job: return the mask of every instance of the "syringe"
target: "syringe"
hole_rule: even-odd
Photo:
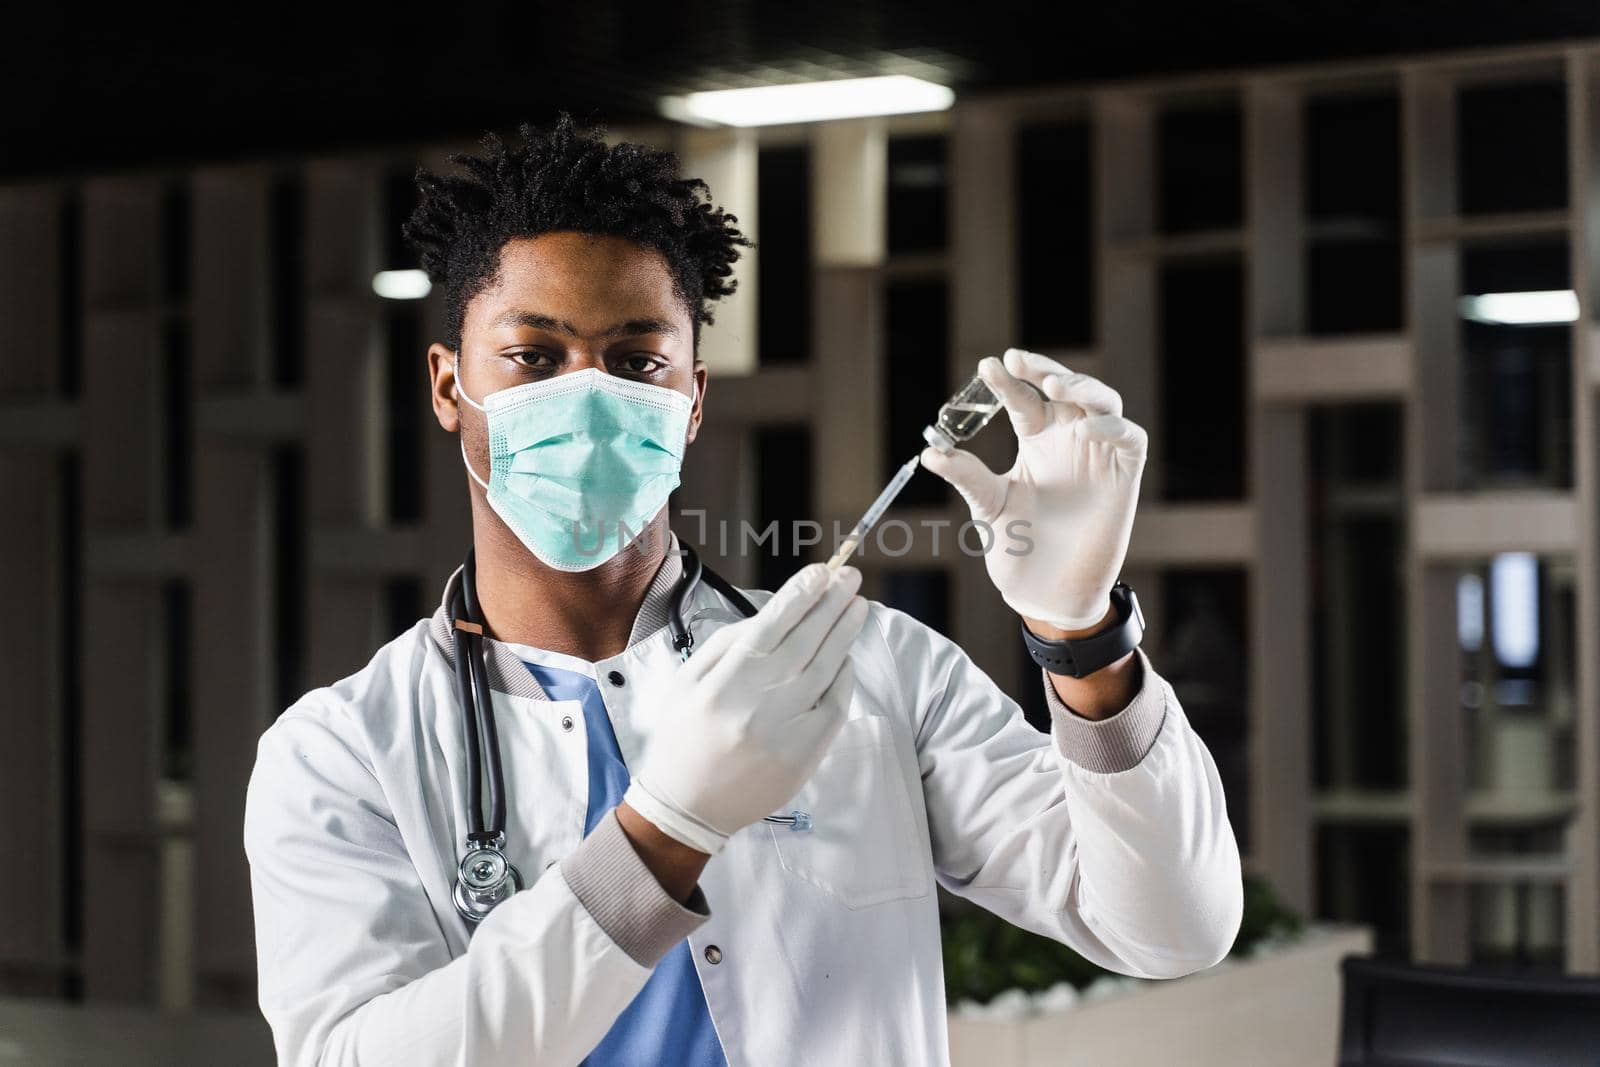
[[[878,521],[916,471],[919,464],[919,456],[914,456],[896,472],[884,489],[867,509],[840,547],[827,563],[827,567],[831,572],[836,570],[847,561],[866,534]]]

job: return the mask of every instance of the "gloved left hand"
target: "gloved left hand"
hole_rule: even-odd
[[[922,464],[954,486],[968,502],[973,519],[992,528],[985,559],[991,577],[1007,604],[1020,614],[1070,631],[1095,627],[1109,612],[1109,593],[1120,572],[1127,550],[1147,449],[1145,430],[1123,417],[1120,394],[1096,378],[1074,372],[1046,356],[1008,348],[1003,361],[990,357],[979,362],[979,374],[1005,406],[1018,439],[1018,456],[1006,475],[991,471],[974,455],[958,448],[947,454],[930,447],[921,454]]]

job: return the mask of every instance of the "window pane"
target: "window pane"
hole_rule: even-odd
[[[78,394],[82,378],[83,268],[83,200],[77,189],[70,189],[64,194],[59,213],[60,226],[56,316],[60,347],[58,386],[63,397],[73,397]]]
[[[58,555],[58,614],[56,671],[61,713],[59,742],[57,749],[61,800],[60,831],[68,841],[84,841],[87,837],[84,814],[83,759],[84,720],[82,642],[84,607],[84,554],[81,458],[76,450],[62,450],[57,461],[61,479],[60,508],[56,515],[61,538]],[[59,849],[58,884],[63,887],[60,911],[62,944],[70,951],[81,949],[84,913],[83,848]],[[81,969],[68,968],[63,993],[70,998],[81,997]]]
[[[763,544],[758,557],[757,576],[759,588],[776,590],[814,552],[815,548],[797,549],[795,542],[795,524],[801,520],[814,521],[811,492],[812,478],[811,437],[809,428],[802,426],[774,426],[758,429],[755,434],[755,453],[757,474],[756,497],[757,530],[765,530],[769,523],[778,522],[778,532],[775,547]]]
[[[1399,102],[1395,93],[1312,98],[1304,109],[1307,236],[1306,287],[1306,329],[1311,335],[1393,331],[1403,328]]]
[[[1553,319],[1561,309],[1542,310],[1523,303],[1508,310],[1504,304],[1479,303],[1463,308],[1462,333],[1461,415],[1462,423],[1462,488],[1566,487],[1572,484],[1572,451],[1570,325],[1548,320],[1529,324],[1475,321],[1472,316],[1495,318],[1527,309]],[[1462,295],[1510,294],[1513,301],[1540,299],[1517,294],[1567,291],[1570,286],[1567,243],[1557,240],[1508,246],[1468,247],[1461,256]]]
[[[411,167],[397,167],[385,172],[382,192],[383,227],[381,251],[383,258],[383,269],[412,269],[420,267],[420,261],[403,236],[402,227],[417,206],[420,196]]]
[[[193,231],[192,200],[188,186],[181,182],[173,182],[164,188],[161,200],[161,269],[163,295],[168,301],[181,302],[189,297],[191,284]]]
[[[1173,570],[1162,575],[1163,604],[1168,623],[1161,642],[1161,672],[1173,687],[1189,721],[1211,752],[1224,787],[1229,813],[1241,851],[1248,851],[1250,838],[1249,775],[1247,582],[1245,572],[1237,569]]]
[[[1457,96],[1457,160],[1459,171],[1459,211],[1468,214],[1562,209],[1568,204],[1567,128],[1566,87],[1561,80],[1513,85],[1500,85],[1462,89]]]
[[[1306,274],[1306,332],[1313,335],[1396,332],[1404,328],[1402,262],[1400,241],[1391,239],[1376,240],[1314,240],[1307,249]]]
[[[1556,972],[1564,970],[1565,914],[1562,888],[1557,885],[1519,883],[1508,885],[1474,885],[1470,892],[1471,936],[1470,958],[1472,964]]]
[[[162,484],[164,519],[169,529],[182,529],[189,526],[193,518],[193,483],[194,470],[192,380],[192,340],[188,317],[183,313],[174,313],[166,318],[162,327],[161,383],[163,398],[163,416],[160,428],[163,464]]]
[[[758,179],[759,229],[756,235],[759,363],[765,364],[798,363],[809,358],[811,307],[810,203],[810,149],[806,145],[761,148],[758,153]]]
[[[301,384],[304,375],[306,266],[306,208],[304,184],[296,177],[284,177],[274,182],[269,196],[268,213],[268,283],[271,291],[269,329],[273,382],[280,387],[291,387]]]
[[[1460,705],[1465,739],[1464,757],[1469,806],[1475,820],[1528,828],[1544,823],[1563,824],[1569,816],[1565,802],[1576,782],[1573,762],[1575,705],[1575,572],[1568,557],[1541,558],[1528,553],[1505,553],[1460,569],[1457,580],[1457,634],[1461,655]]]
[[[1203,108],[1187,108],[1163,112],[1158,120],[1157,139],[1160,232],[1169,234],[1239,227],[1243,220],[1242,115],[1237,103]]]
[[[1369,925],[1374,929],[1376,954],[1386,957],[1404,959],[1410,958],[1409,897],[1404,888],[1411,883],[1409,831],[1404,827],[1378,826],[1323,826],[1317,832],[1316,915],[1323,920]]]
[[[1087,347],[1093,344],[1093,243],[1091,210],[1090,127],[1086,121],[1026,125],[1017,132],[1016,151],[1019,326],[1022,346],[1034,350],[1051,347]]]
[[[420,518],[422,506],[423,406],[427,389],[426,349],[421,337],[418,301],[385,301],[387,349],[387,415],[386,493],[389,520],[410,521]]]
[[[390,578],[384,584],[383,590],[384,612],[389,632],[395,634],[401,633],[413,627],[417,621],[425,616],[426,599],[420,578],[406,576]]]
[[[275,606],[273,663],[277,673],[274,679],[275,711],[285,710],[306,691],[306,599],[308,555],[308,526],[306,518],[306,475],[304,449],[300,443],[279,446],[272,451],[273,512],[272,543]]]
[[[1407,783],[1404,622],[1404,508],[1401,478],[1403,452],[1402,409],[1393,403],[1314,409],[1310,417],[1312,484],[1310,523],[1312,546],[1313,703],[1316,783],[1319,789],[1398,789]]]
[[[920,453],[924,443],[921,429],[936,417],[940,407],[950,395],[948,286],[943,280],[891,282],[885,286],[886,356],[884,389],[888,432],[881,476],[885,483],[910,456]],[[900,507],[932,507],[946,504],[951,492],[941,478],[920,474],[908,483],[895,503]]]
[[[1317,222],[1358,222],[1391,226],[1399,220],[1401,197],[1399,100],[1394,93],[1312,97],[1305,105],[1306,215]]]
[[[193,737],[192,694],[189,686],[191,641],[193,629],[191,593],[186,583],[179,580],[169,580],[162,583],[163,656],[161,677],[164,709],[162,728],[162,749],[161,772],[163,778],[181,781],[191,780],[193,776]]]
[[[892,138],[888,142],[887,207],[887,240],[889,255],[925,253],[943,250],[947,243],[947,213],[948,193],[947,140],[941,136]]]
[[[1244,493],[1244,454],[1246,426],[1243,326],[1243,273],[1237,260],[1214,262],[1185,262],[1168,264],[1161,272],[1160,426],[1155,446],[1162,468],[1162,493],[1167,500],[1241,499]]]

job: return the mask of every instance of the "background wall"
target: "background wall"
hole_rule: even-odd
[[[1247,862],[1307,914],[1373,923],[1385,953],[1590,971],[1600,967],[1600,681],[1592,654],[1600,629],[1595,420],[1596,113],[1600,50],[1580,44],[967,95],[948,114],[731,132],[636,123],[612,134],[673,147],[759,242],[702,350],[712,368],[708,423],[687,464],[676,529],[692,541],[722,520],[851,522],[891,469],[920,447],[920,427],[981,357],[1017,344],[1113,383],[1153,441],[1127,572],[1153,625],[1147,646],[1216,756]],[[413,266],[397,232],[412,203],[411,170],[470,144],[443,140],[394,148],[10,181],[0,188],[0,543],[12,592],[0,620],[0,665],[9,680],[0,727],[0,856],[15,876],[0,880],[0,993],[244,1009],[255,1003],[249,891],[238,826],[257,735],[298,694],[360,668],[377,645],[431,610],[467,539],[465,480],[455,446],[428,411],[423,351],[440,330],[438,300],[388,301],[372,294],[375,271]],[[952,635],[1039,721],[1037,678],[979,562],[918,537],[908,556],[865,555],[868,591]],[[1507,327],[1463,319],[1462,295],[1574,289],[1575,322]],[[701,551],[735,581],[770,586],[827,547],[743,555],[709,537]],[[966,510],[931,477],[919,474],[894,517],[962,523]],[[977,448],[996,464],[1009,460],[1009,429],[991,428]]]

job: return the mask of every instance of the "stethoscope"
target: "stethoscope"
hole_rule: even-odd
[[[453,894],[455,909],[467,923],[479,924],[497,905],[524,887],[521,875],[505,854],[505,796],[501,759],[488,682],[484,628],[476,594],[474,553],[469,549],[447,609],[454,641],[454,660],[467,754],[468,832]],[[745,617],[753,616],[758,610],[739,590],[703,564],[687,544],[682,547],[683,573],[668,602],[667,621],[672,647],[687,661],[696,645],[694,636],[683,610],[702,580],[726,598]],[[797,830],[811,829],[808,814],[797,811],[784,815],[766,815],[764,821]],[[490,815],[484,820],[482,800],[486,780]]]

